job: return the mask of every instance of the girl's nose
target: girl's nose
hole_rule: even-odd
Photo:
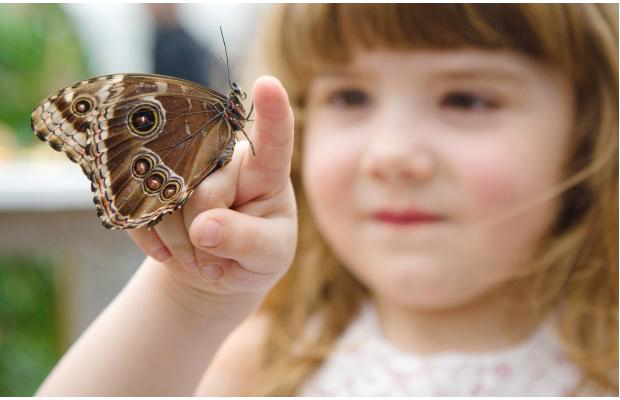
[[[414,141],[409,138],[400,138],[396,135],[377,135],[369,145],[362,160],[362,168],[366,174],[375,179],[384,181],[423,182],[428,180],[432,176],[435,165],[434,158],[429,148],[424,144],[418,141]]]

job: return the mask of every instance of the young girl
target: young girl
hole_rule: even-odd
[[[496,395],[618,394],[617,124],[618,118],[617,5],[574,4],[452,5],[385,5],[287,4],[275,8],[266,24],[268,70],[281,79],[290,97],[275,78],[260,78],[252,89],[257,118],[252,135],[257,156],[251,156],[246,142],[239,142],[231,163],[205,181],[182,210],[165,218],[154,230],[131,231],[132,238],[150,255],[130,283],[69,351],[38,391],[45,395]],[[293,109],[295,116],[295,149],[293,153]]]

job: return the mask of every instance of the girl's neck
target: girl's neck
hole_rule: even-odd
[[[503,302],[494,293],[451,309],[431,310],[422,310],[412,307],[395,304],[384,298],[374,296],[373,301],[376,307],[380,324],[385,338],[403,350],[420,354],[433,354],[443,352],[489,352],[501,350],[514,346],[529,336],[540,323],[540,315],[525,307],[508,310]]]

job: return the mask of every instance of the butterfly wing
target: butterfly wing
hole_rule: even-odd
[[[102,76],[78,82],[58,91],[41,102],[33,111],[31,117],[31,126],[36,135],[40,140],[48,142],[53,149],[64,152],[70,160],[79,164],[87,176],[91,173],[92,166],[86,150],[91,141],[92,133],[90,128],[98,113],[98,106],[111,96],[121,78],[117,76]],[[78,96],[88,108],[80,111],[76,108]]]
[[[171,212],[183,205],[200,181],[230,160],[236,139],[233,128],[223,114],[227,98],[216,92],[190,82],[164,76],[131,74],[104,77],[103,82],[79,83],[73,91],[61,92],[48,105],[38,123],[33,112],[33,126],[43,127],[41,136],[75,158],[90,179],[99,215],[104,225],[111,229],[133,228],[157,223],[165,213]],[[93,114],[68,127],[64,126],[67,110],[77,110],[76,102],[86,96],[93,96]],[[78,143],[73,132],[84,133],[85,139]]]

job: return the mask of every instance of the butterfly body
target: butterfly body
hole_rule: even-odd
[[[59,91],[41,102],[34,110],[31,117],[31,125],[37,136],[58,151],[63,151],[71,161],[79,164],[90,181],[98,214],[104,226],[111,229],[135,228],[145,225],[153,226],[164,215],[182,206],[202,179],[230,162],[236,141],[236,132],[243,129],[247,119],[241,100],[246,95],[234,84],[229,97],[189,81],[159,75],[137,74],[117,74],[98,77],[78,82]]]

